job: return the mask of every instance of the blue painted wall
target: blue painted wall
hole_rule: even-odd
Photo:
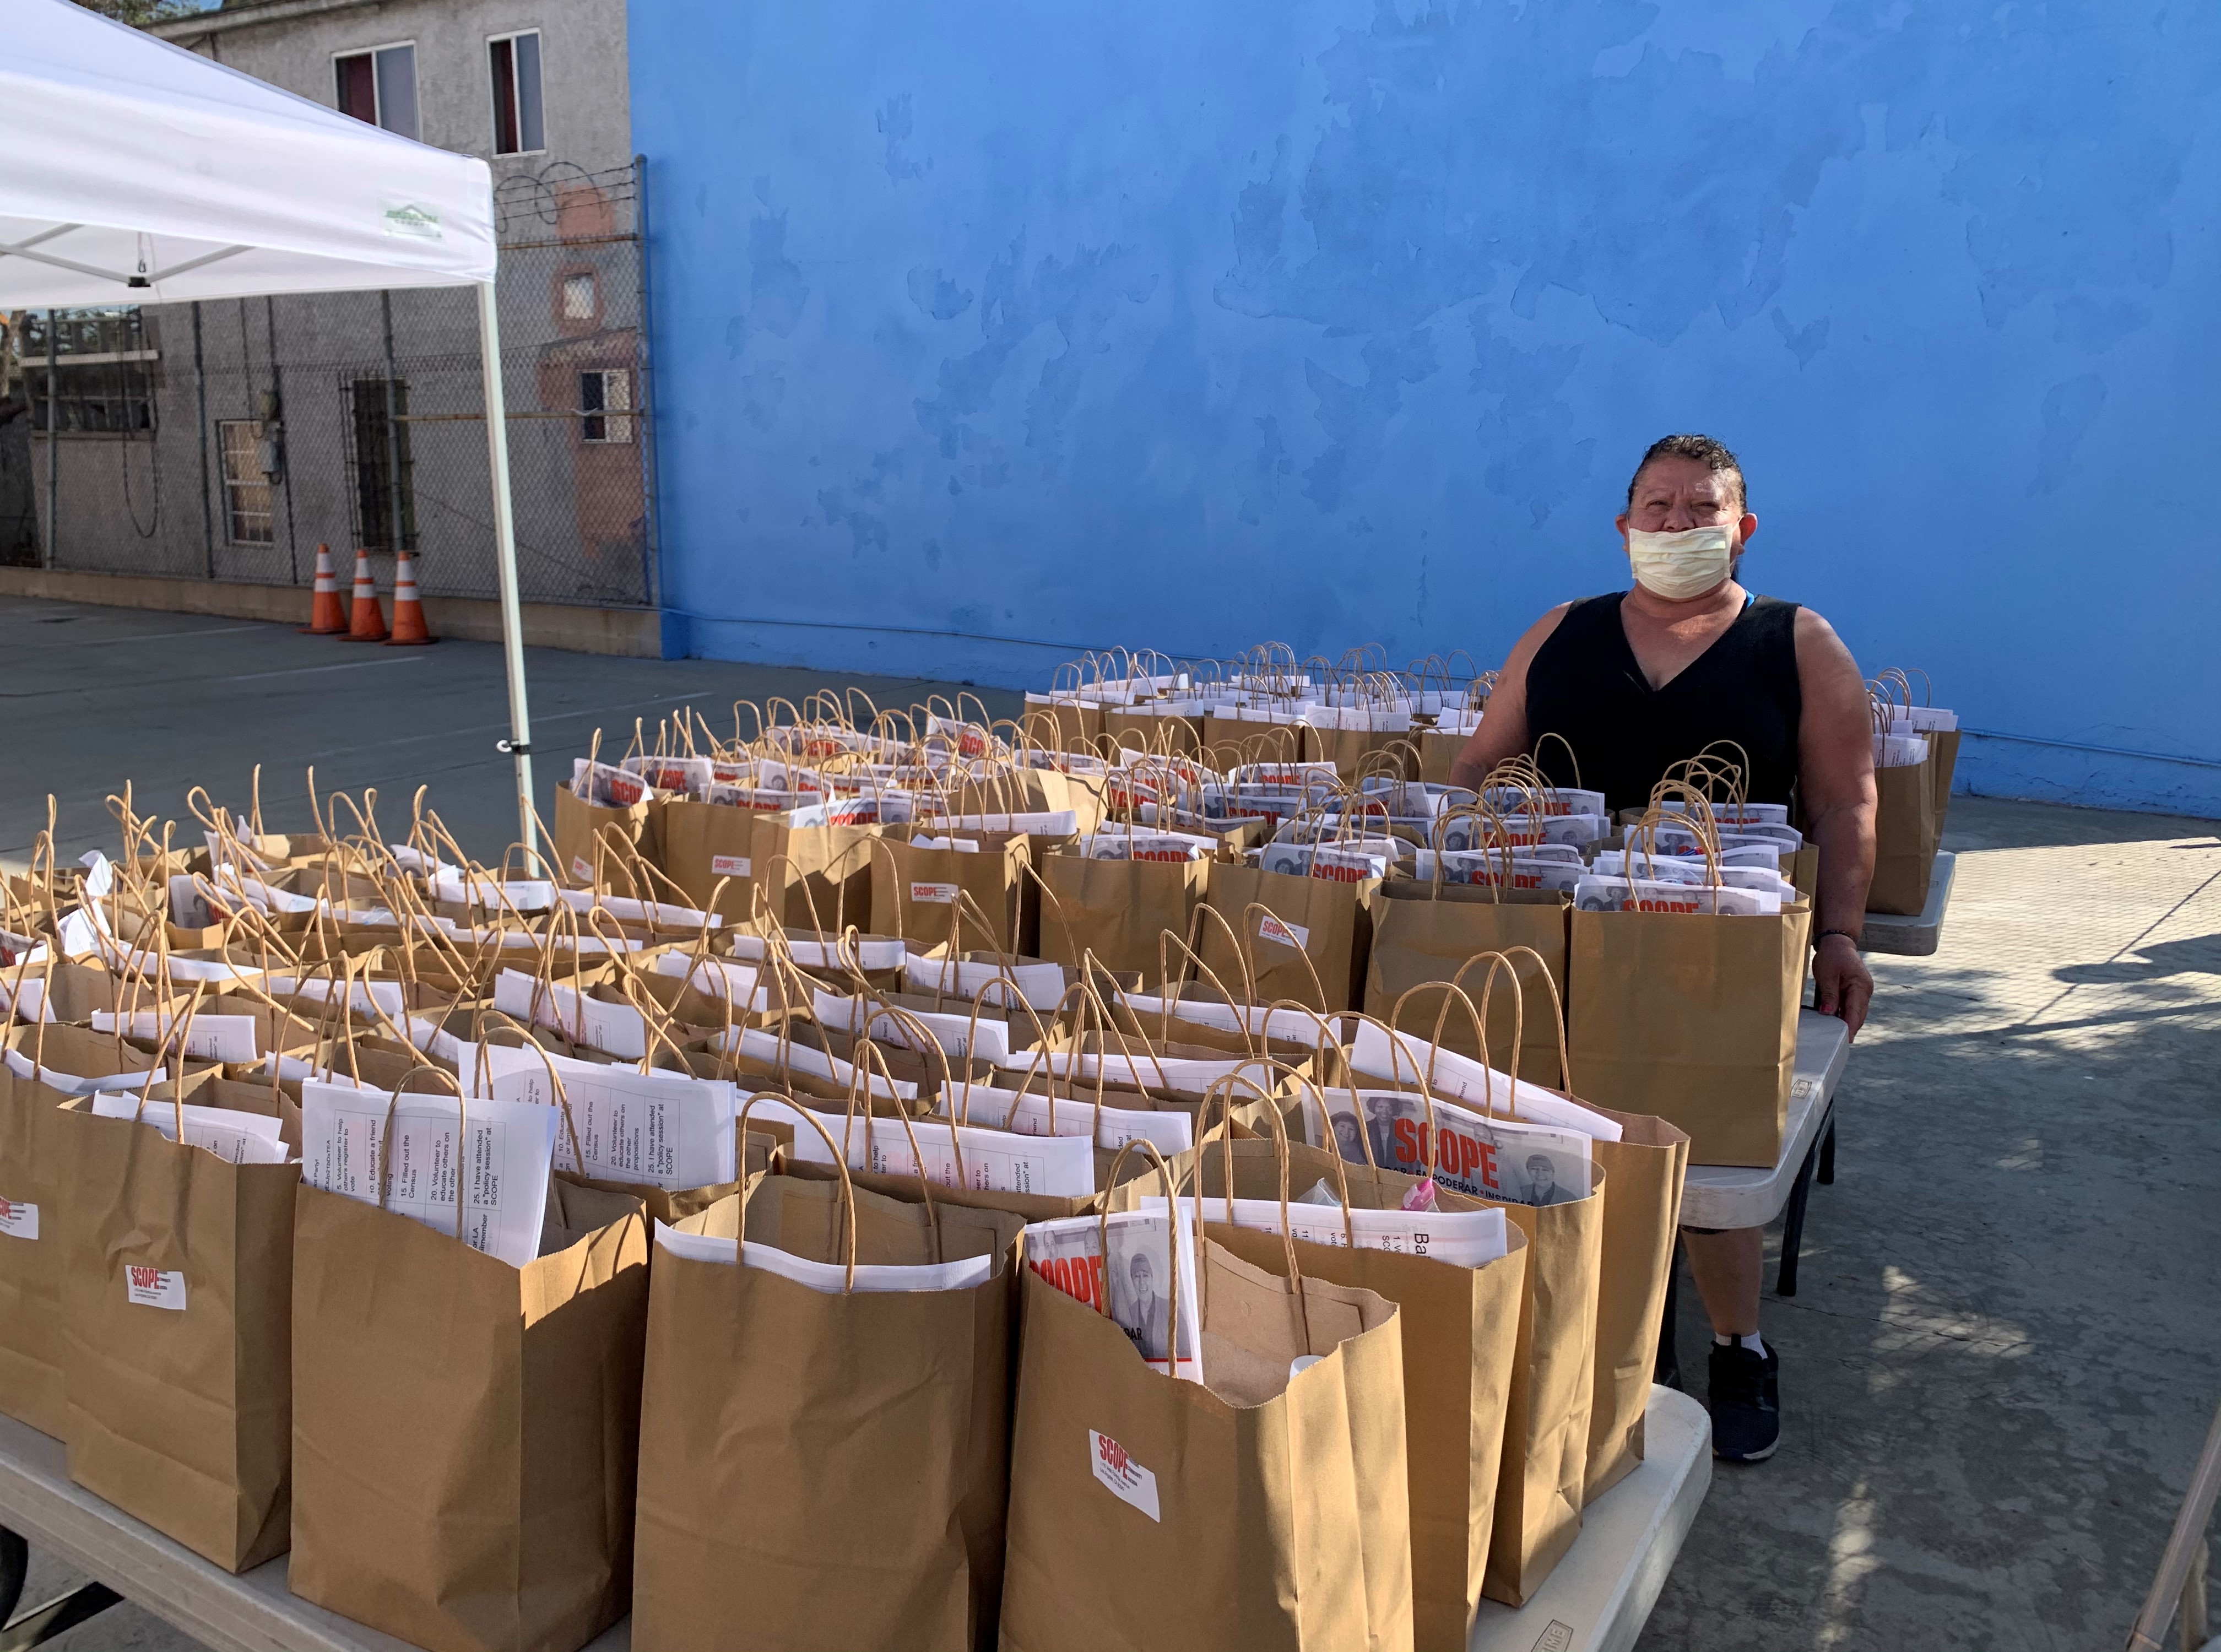
[[[635,138],[650,161],[666,585],[699,654],[1032,684],[1080,647],[1125,643],[1204,654],[1275,637],[1307,652],[1378,641],[1396,660],[1462,646],[1492,663],[1549,603],[1626,583],[1611,519],[1642,445],[1672,429],[1711,431],[1742,454],[1761,524],[1746,575],[1830,616],[1867,666],[1923,665],[1975,729],[2207,762],[2202,766],[1977,739],[1961,760],[1977,788],[2221,815],[2221,560],[2212,505],[2221,422],[2217,141],[2221,126],[2221,6],[2095,0],[636,0],[630,19]]]

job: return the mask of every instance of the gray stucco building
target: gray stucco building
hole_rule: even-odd
[[[485,596],[494,589],[474,300],[463,290],[426,290],[64,311],[55,340],[59,405],[49,409],[45,316],[19,317],[13,369],[32,403],[26,461],[54,566],[282,584],[308,581],[318,542],[330,544],[344,582],[356,546],[370,549],[384,585],[396,545],[414,550],[427,592]],[[493,170],[501,249],[500,320],[523,592],[541,600],[641,604],[654,599],[638,179],[629,144],[624,0],[251,0],[153,26],[153,34],[292,92],[431,144],[486,157]],[[47,453],[49,412],[62,434]]]

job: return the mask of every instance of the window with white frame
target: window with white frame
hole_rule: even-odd
[[[629,443],[633,439],[633,419],[617,416],[632,411],[631,372],[624,369],[598,369],[579,373],[579,410],[581,416],[581,441],[591,443]]]
[[[218,421],[217,432],[228,541],[239,544],[267,545],[274,541],[272,491],[267,473],[263,470],[263,423],[258,420]]]
[[[336,104],[341,112],[413,140],[420,138],[414,43],[398,43],[335,56]]]
[[[538,153],[545,149],[541,66],[541,34],[535,29],[490,39],[489,62],[494,122],[493,150],[498,155]]]
[[[560,317],[566,321],[592,322],[596,317],[597,310],[597,285],[595,274],[590,271],[570,272],[562,278],[560,287]]]

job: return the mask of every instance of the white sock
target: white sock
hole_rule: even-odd
[[[1713,1340],[1716,1346],[1726,1347],[1732,1342],[1739,1342],[1743,1349],[1759,1355],[1762,1358],[1767,1356],[1767,1349],[1759,1333],[1736,1337],[1715,1332]]]

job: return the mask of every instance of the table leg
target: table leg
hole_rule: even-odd
[[[18,1618],[12,1618],[28,1574],[28,1546],[22,1536],[0,1527],[0,1652],[29,1652],[119,1603],[122,1598],[102,1583],[90,1582]]]
[[[9,1620],[20,1599],[28,1574],[28,1544],[22,1537],[3,1527],[0,1527],[0,1626],[4,1626]]]
[[[1820,1185],[1832,1186],[1835,1180],[1836,1124],[1831,1109],[1822,1139],[1820,1156],[1816,1179]]]
[[[1776,1289],[1777,1294],[1785,1298],[1795,1296],[1802,1235],[1808,1200],[1821,1145],[1817,1140],[1809,1149],[1799,1169],[1786,1209]]]
[[[1658,1342],[1654,1361],[1654,1382],[1677,1391],[1684,1390],[1678,1358],[1678,1293],[1681,1257],[1681,1240],[1676,1232],[1669,1258]]]

